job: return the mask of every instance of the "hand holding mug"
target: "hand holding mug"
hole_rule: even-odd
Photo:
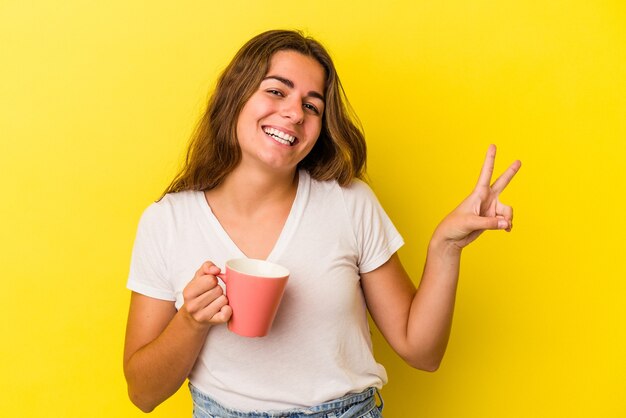
[[[185,310],[194,322],[204,325],[213,325],[225,323],[231,318],[232,310],[222,289],[219,285],[217,277],[220,273],[220,269],[212,263],[207,261],[198,269],[193,278],[186,286],[183,291],[184,304],[181,310]]]

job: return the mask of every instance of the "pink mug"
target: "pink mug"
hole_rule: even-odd
[[[277,312],[280,303],[289,277],[289,272],[285,267],[263,260],[240,258],[227,261],[225,271],[218,275],[226,285],[226,295],[233,312],[228,325],[229,330],[242,336],[251,337],[261,337],[267,335]]]

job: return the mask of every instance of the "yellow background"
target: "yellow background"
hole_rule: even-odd
[[[248,38],[269,28],[300,28],[320,39],[332,53],[348,94],[365,127],[369,148],[369,173],[373,188],[408,243],[400,254],[416,282],[420,277],[427,241],[438,221],[472,190],[488,143],[498,143],[497,173],[515,159],[523,160],[523,169],[501,198],[516,209],[514,232],[489,232],[465,251],[454,326],[448,352],[441,369],[435,375],[408,369],[374,330],[376,355],[388,370],[390,382],[383,391],[387,417],[626,417],[626,294],[624,193],[626,178],[626,9],[624,1],[504,1],[500,0],[312,2],[267,1],[4,1],[0,1],[0,58],[1,276],[5,295],[1,303],[0,415],[4,417],[143,417],[127,400],[121,360],[128,295],[125,284],[136,224],[142,210],[161,193],[179,166],[187,139],[219,71]],[[184,389],[153,412],[154,417],[190,416],[189,396]]]

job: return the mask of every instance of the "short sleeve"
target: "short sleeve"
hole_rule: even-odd
[[[151,205],[145,210],[140,219],[132,252],[129,275],[127,286],[132,291],[154,298],[171,301],[175,301],[175,295],[169,279],[167,257],[169,244],[171,240],[171,226],[172,222],[169,218],[167,208],[160,202]]]
[[[382,207],[371,188],[361,180],[355,180],[344,192],[344,197],[348,214],[351,220],[359,252],[358,263],[360,273],[366,273],[374,270],[386,262],[404,243],[403,239]]]

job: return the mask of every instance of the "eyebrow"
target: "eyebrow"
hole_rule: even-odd
[[[270,75],[265,77],[262,81],[264,81],[270,79],[274,79],[282,83],[288,87],[292,89],[295,87],[293,81],[277,75]],[[324,96],[320,93],[316,91],[310,91],[306,94],[310,97],[318,98],[319,99],[324,102],[325,102]]]

